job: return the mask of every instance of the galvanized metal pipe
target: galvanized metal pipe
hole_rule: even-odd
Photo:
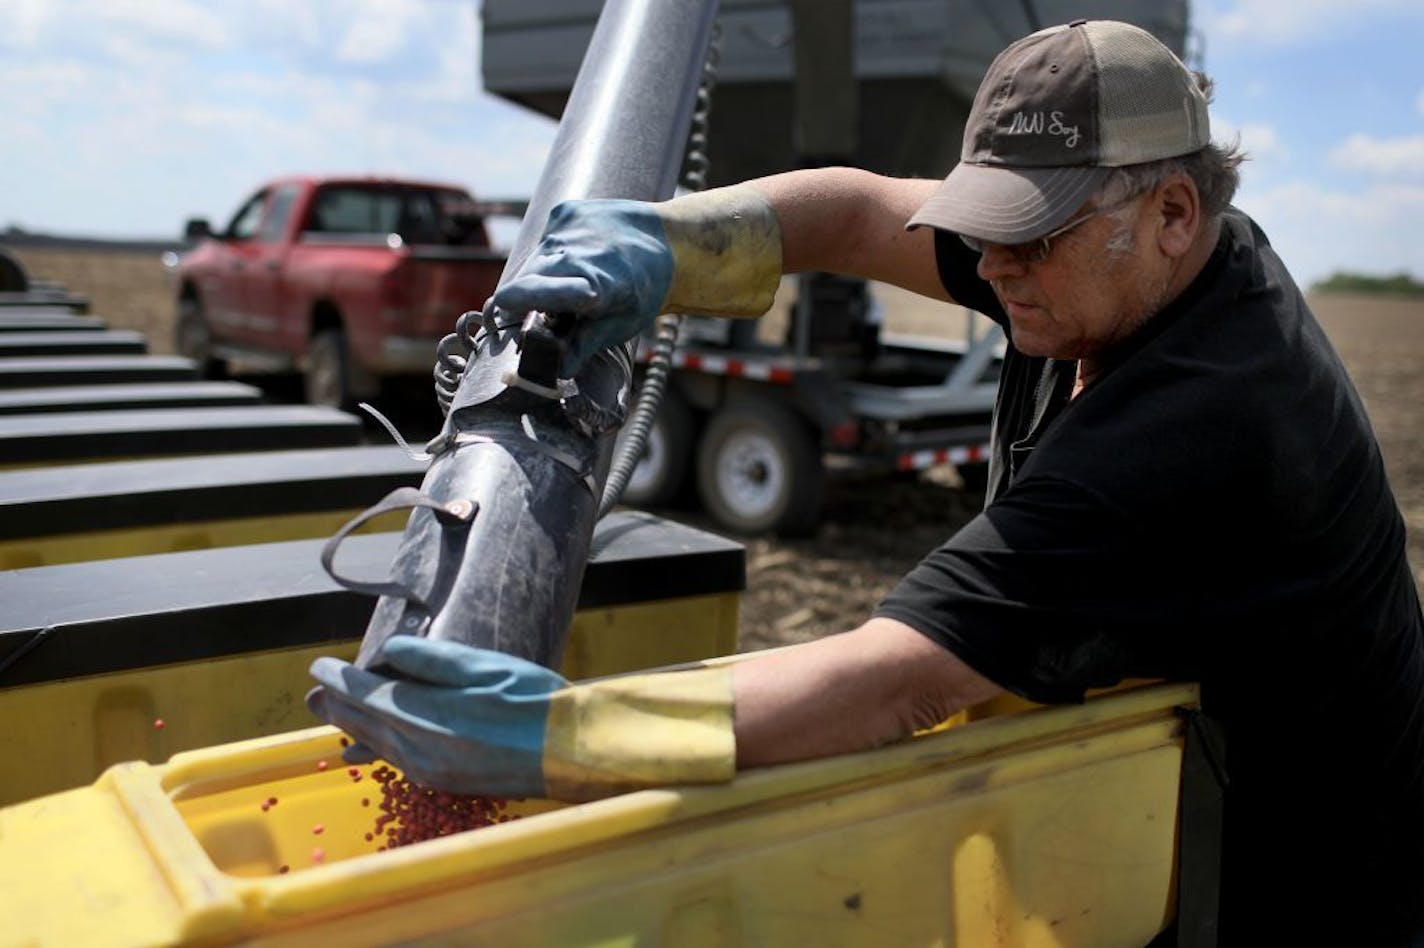
[[[473,506],[478,512],[465,523],[416,508],[392,567],[392,581],[410,591],[410,596],[383,595],[364,637],[357,664],[379,665],[381,644],[394,633],[420,634],[508,652],[554,668],[559,664],[587,559],[598,505],[617,431],[589,429],[576,423],[561,404],[506,384],[519,362],[515,328],[484,333],[454,396],[440,443],[420,491],[438,506]],[[707,46],[717,11],[717,0],[608,0],[599,19],[540,180],[500,281],[501,285],[519,273],[534,250],[552,206],[565,199],[610,197],[659,200],[673,195]],[[619,409],[632,388],[629,353],[611,349],[589,361],[575,379],[581,396],[598,411]]]
[[[719,0],[610,0],[604,6],[566,106],[542,176],[512,247],[501,282],[517,273],[539,240],[550,209],[565,199],[609,197],[661,200],[674,194],[702,68]]]

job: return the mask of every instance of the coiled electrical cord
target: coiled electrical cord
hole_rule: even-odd
[[[612,463],[597,515],[600,519],[616,506],[645,450],[647,439],[669,382],[672,355],[682,323],[682,315],[671,314],[660,316],[655,322],[655,338],[636,404],[625,427],[627,432]],[[683,183],[689,191],[699,191],[705,189],[710,161],[706,151],[708,141],[711,106],[720,60],[721,28],[714,22],[691,120]]]
[[[655,322],[655,339],[636,403],[624,428],[626,435],[610,468],[596,518],[601,519],[617,505],[641,457],[668,384],[672,356],[682,319],[681,315],[662,315]]]
[[[457,319],[454,332],[443,337],[437,345],[436,360],[433,372],[436,398],[443,415],[447,415],[469,361],[470,354],[476,350],[476,340],[470,329],[470,320],[482,318],[480,311],[467,311]],[[455,352],[456,346],[463,347],[463,352]]]

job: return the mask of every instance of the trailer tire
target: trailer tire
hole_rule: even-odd
[[[697,464],[699,494],[706,511],[728,530],[746,534],[774,532],[787,537],[811,533],[819,521],[826,472],[818,445],[809,427],[787,407],[775,401],[760,398],[731,401],[712,416],[699,445]]]
[[[696,418],[685,398],[673,388],[668,388],[664,393],[648,435],[643,455],[634,469],[623,492],[622,502],[633,506],[668,507],[683,499],[689,464],[696,437]]]

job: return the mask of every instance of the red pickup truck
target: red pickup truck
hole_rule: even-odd
[[[506,258],[491,248],[485,218],[492,213],[519,214],[520,208],[509,204],[476,202],[467,191],[450,184],[380,178],[289,177],[269,182],[242,205],[219,234],[204,219],[189,220],[185,235],[197,245],[176,264],[178,303],[174,347],[213,376],[224,372],[232,361],[258,371],[303,371],[308,402],[343,407],[375,394],[386,377],[430,374],[437,344],[464,311],[481,308],[497,284]]]

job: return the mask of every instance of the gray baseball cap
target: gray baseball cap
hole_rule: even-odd
[[[1003,245],[1034,240],[1062,225],[1107,179],[1113,168],[1199,152],[1211,142],[1207,103],[1191,72],[1167,47],[1145,30],[1122,22],[1079,20],[1034,33],[1010,45],[993,61],[980,86],[966,124],[960,162],[910,220],[907,229],[928,225]]]

